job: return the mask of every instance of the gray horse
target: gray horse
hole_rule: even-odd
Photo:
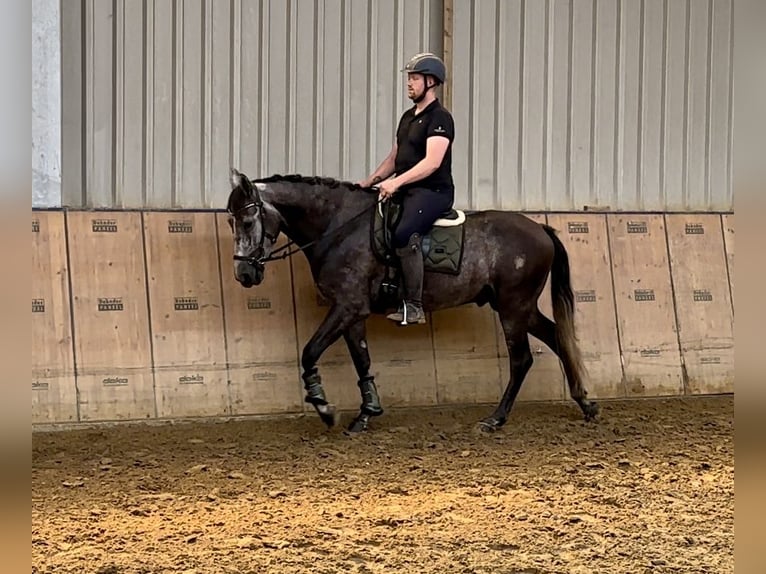
[[[370,418],[384,413],[371,370],[366,338],[366,318],[401,300],[385,298],[392,285],[392,271],[397,261],[386,258],[393,250],[377,253],[372,231],[376,217],[385,214],[374,190],[327,178],[277,175],[254,181],[233,168],[227,209],[234,240],[234,272],[239,283],[248,289],[263,282],[265,263],[300,251],[306,256],[318,291],[331,304],[326,317],[303,349],[301,360],[306,402],[311,403],[328,427],[337,423],[336,407],[328,402],[316,364],[322,353],[343,335],[357,372],[362,402],[360,412],[348,428],[351,433],[367,430]],[[540,339],[557,354],[563,365],[571,395],[589,421],[598,414],[598,404],[588,399],[583,383],[584,369],[574,330],[574,310],[568,256],[554,229],[537,223],[518,213],[497,211],[481,211],[464,214],[464,222],[453,226],[461,229],[459,269],[446,273],[425,271],[422,302],[427,312],[471,303],[490,305],[499,315],[510,358],[510,379],[494,413],[478,423],[485,432],[503,427],[533,360],[527,333]],[[554,322],[541,314],[537,303],[550,272]],[[290,240],[286,247],[274,249],[280,232]],[[281,252],[295,245],[298,250]]]

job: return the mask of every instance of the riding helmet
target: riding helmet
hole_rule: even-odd
[[[409,73],[419,73],[425,75],[429,75],[435,78],[439,84],[443,84],[446,79],[446,67],[444,63],[439,57],[434,54],[429,52],[417,54],[411,58],[402,71]]]

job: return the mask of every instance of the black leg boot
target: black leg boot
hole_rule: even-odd
[[[404,294],[404,300],[399,310],[395,313],[388,315],[387,318],[404,325],[411,324],[426,324],[425,312],[422,307],[422,293],[424,268],[421,247],[422,238],[417,233],[412,235],[406,247],[396,249],[396,253],[400,260],[403,274]]]

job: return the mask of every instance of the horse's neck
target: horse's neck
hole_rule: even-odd
[[[320,185],[313,185],[306,183],[280,183],[269,184],[263,198],[270,202],[279,211],[286,223],[285,233],[292,239],[299,242],[318,240],[331,224],[334,217],[342,200],[340,196],[341,190],[327,188]]]
[[[306,183],[271,183],[264,196],[280,213],[285,221],[286,227],[283,231],[292,240],[299,244],[303,244],[320,240],[324,236],[343,225],[371,205],[372,200],[369,195],[357,190]],[[355,221],[354,225],[360,225],[361,221]]]

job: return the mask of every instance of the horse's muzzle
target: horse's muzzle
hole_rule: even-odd
[[[265,267],[259,263],[252,264],[248,262],[239,261],[235,265],[235,277],[240,284],[246,288],[250,288],[255,285],[259,285],[263,280]]]

